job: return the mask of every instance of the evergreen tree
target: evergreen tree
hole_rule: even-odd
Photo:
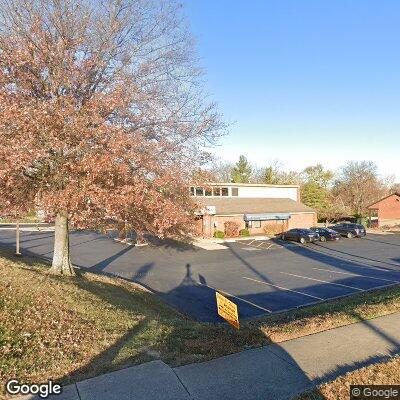
[[[247,159],[244,155],[240,155],[238,162],[235,165],[232,170],[231,174],[231,178],[232,182],[237,183],[249,183],[252,172],[252,168]]]

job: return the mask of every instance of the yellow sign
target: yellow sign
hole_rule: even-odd
[[[216,293],[216,300],[217,304],[218,314],[223,318],[229,323],[236,328],[239,329],[239,319],[237,305],[224,296],[217,292]]]

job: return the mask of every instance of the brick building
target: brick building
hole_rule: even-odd
[[[278,233],[293,228],[307,228],[316,224],[317,216],[315,211],[300,202],[300,190],[298,185],[274,185],[252,184],[220,183],[211,185],[207,188],[191,187],[191,194],[199,205],[197,217],[199,232],[203,237],[211,237],[216,230],[224,231],[224,222],[231,221],[238,223],[239,229],[248,228],[251,234]]]
[[[391,226],[400,225],[400,193],[393,193],[368,206],[369,216],[369,225],[382,227],[383,226]]]

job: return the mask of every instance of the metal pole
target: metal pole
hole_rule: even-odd
[[[20,249],[20,228],[19,221],[17,221],[16,226],[16,250],[15,255],[17,256],[21,256]]]

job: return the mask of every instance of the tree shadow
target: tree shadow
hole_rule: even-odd
[[[118,252],[107,258],[106,258],[95,264],[90,267],[88,267],[84,268],[92,272],[101,272],[110,264],[114,261],[116,260],[126,253],[130,252],[133,248],[129,246],[123,248]]]
[[[153,235],[145,234],[144,237],[145,239],[150,245],[167,249],[171,249],[175,250],[179,252],[192,251],[198,251],[197,247],[193,245],[193,239],[189,237],[185,238],[186,239],[179,240],[171,238],[166,238],[162,239],[157,237]]]
[[[399,267],[399,265],[386,261],[375,259],[370,257],[366,257],[352,253],[341,250],[335,249],[319,243],[314,245],[318,247],[326,249],[332,252],[349,256],[360,259],[374,262],[382,264],[386,264]],[[344,258],[339,256],[338,256],[338,258]]]
[[[369,237],[364,237],[363,240],[371,241],[384,244],[392,246],[400,247],[400,244],[393,243],[381,240],[373,239]]]

